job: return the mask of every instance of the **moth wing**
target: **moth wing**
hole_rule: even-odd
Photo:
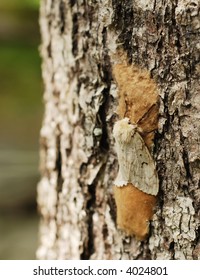
[[[119,171],[115,183],[118,186],[122,186],[128,184],[126,183],[131,183],[140,190],[148,194],[157,195],[158,191],[158,179],[156,170],[154,162],[151,155],[142,138],[139,133],[135,131],[129,142],[123,143],[116,140],[116,148],[118,157],[119,165]]]
[[[132,155],[129,153],[129,149],[130,149],[127,144],[121,143],[116,139],[115,148],[116,146],[117,155],[119,164],[119,168],[117,176],[114,183],[115,185],[121,187],[126,185],[129,183],[130,171],[131,167],[130,164],[129,155]],[[131,163],[132,161],[134,159],[131,159]]]

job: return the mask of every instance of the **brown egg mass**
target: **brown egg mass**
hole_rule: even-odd
[[[124,231],[128,235],[135,235],[138,240],[144,240],[148,236],[149,230],[149,221],[151,220],[154,213],[154,208],[156,204],[156,196],[150,195],[143,192],[136,188],[132,184],[128,184],[123,187],[113,187],[114,191],[114,195],[117,207],[117,222],[118,228]]]
[[[154,132],[158,126],[158,108],[159,110],[157,83],[150,77],[150,73],[147,69],[143,69],[137,65],[130,65],[127,61],[126,54],[122,51],[116,54],[116,61],[118,61],[113,67],[113,75],[117,85],[118,91],[118,108],[117,112],[120,118],[118,119],[129,118],[131,124],[136,124],[138,132],[143,139],[144,143],[151,153],[154,137]],[[140,186],[135,187],[133,182],[128,182],[128,184],[124,186],[113,186],[117,210],[117,226],[129,235],[135,235],[138,239],[143,240],[148,236],[149,230],[149,222],[152,218],[156,202],[156,196],[148,194],[140,190]],[[141,170],[144,170],[139,166],[135,166],[135,175],[139,168],[139,176],[144,178],[145,174],[141,174]],[[149,188],[156,187],[149,184]],[[129,156],[125,156],[126,161]],[[137,159],[133,162],[137,163]],[[148,162],[144,162],[144,164],[148,164]],[[150,175],[146,173],[147,177]]]

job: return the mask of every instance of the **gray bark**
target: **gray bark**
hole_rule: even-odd
[[[200,159],[199,155],[200,115],[200,46],[199,42],[200,28],[200,2],[195,0],[161,1],[108,0],[104,1],[41,0],[40,22],[42,38],[41,48],[43,80],[45,89],[44,96],[45,111],[41,132],[41,179],[38,185],[38,205],[41,216],[40,231],[40,243],[37,253],[38,259],[198,259],[200,250],[199,239],[199,208],[200,196],[199,189]],[[118,167],[114,145],[112,130],[116,117],[118,100],[117,85],[111,69],[118,61],[116,54],[119,48],[127,55],[129,63],[147,70],[156,82],[160,98],[159,117],[159,128],[155,138],[154,157],[157,167],[160,184],[157,206],[151,226],[150,238],[143,242],[138,241],[133,237],[126,237],[116,227],[116,210],[112,188]]]

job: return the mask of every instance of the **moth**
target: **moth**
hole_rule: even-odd
[[[114,192],[117,209],[117,223],[119,228],[125,231],[126,234],[131,235],[135,235],[137,239],[142,240],[148,236],[149,230],[149,222],[153,215],[156,202],[156,196],[158,192],[159,184],[155,165],[152,157],[139,131],[137,124],[131,124],[128,118],[123,118],[115,123],[113,131],[115,140],[115,144],[119,165],[118,174],[114,183]]]
[[[114,126],[113,133],[115,139],[115,143],[116,149],[119,165],[119,169],[117,177],[114,183],[115,186],[122,187],[130,183],[140,190],[148,194],[156,196],[158,192],[159,186],[157,173],[155,165],[152,157],[143,139],[137,130],[138,129],[136,124],[130,124],[129,118],[124,118],[124,119],[117,121]]]

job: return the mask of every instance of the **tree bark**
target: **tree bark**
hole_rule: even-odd
[[[41,179],[38,185],[38,206],[41,214],[40,233],[40,244],[36,255],[40,259],[200,259],[199,226],[200,195],[199,190],[200,159],[199,155],[200,115],[200,46],[199,42],[200,28],[200,3],[196,0],[159,1],[115,0],[96,1],[90,0],[41,0],[40,22],[42,38],[41,48],[43,80],[45,89],[44,96],[45,109],[40,139],[41,143]],[[117,174],[118,167],[112,130],[119,113],[119,93],[122,87],[113,69],[115,65],[122,65],[126,69],[133,67],[140,73],[149,73],[159,95],[159,113],[158,128],[154,141],[153,157],[157,167],[159,182],[159,190],[156,209],[151,225],[149,238],[141,242],[132,237],[128,237],[117,229],[116,220],[116,208],[112,186]],[[127,83],[131,83],[132,91],[139,86],[127,72]],[[124,83],[126,83],[126,75],[124,70]],[[145,87],[140,90],[145,93]]]

